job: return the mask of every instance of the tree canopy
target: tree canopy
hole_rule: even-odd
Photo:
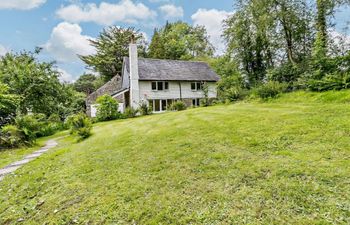
[[[184,22],[178,21],[180,22],[171,23],[167,22],[165,26],[159,29],[155,29],[148,51],[148,57],[153,58],[164,59],[168,59],[179,60],[177,59],[188,60],[193,59],[197,57],[212,56],[214,51],[214,48],[209,41],[208,36],[206,29],[202,26],[192,26]]]
[[[139,56],[145,56],[145,40],[143,34],[133,28],[122,28],[115,26],[111,26],[103,30],[96,39],[89,40],[91,45],[96,48],[96,53],[92,55],[84,56],[80,56],[81,60],[86,63],[87,67],[97,72],[101,75],[105,82],[109,81],[112,78],[117,75],[121,75],[122,65],[124,57],[129,55],[129,42],[133,36],[138,44]]]

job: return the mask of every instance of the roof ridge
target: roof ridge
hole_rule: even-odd
[[[151,58],[139,57],[138,59],[150,60],[155,61],[174,61],[181,62],[192,63],[196,62],[194,63],[203,63],[208,64],[207,62],[203,61],[197,61],[185,60],[181,60],[175,59],[177,60],[171,59],[161,59]],[[125,56],[127,57],[123,57],[126,58],[128,59],[130,57]]]

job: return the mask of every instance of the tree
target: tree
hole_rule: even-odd
[[[60,83],[58,78],[61,74],[54,67],[54,63],[40,62],[35,58],[39,54],[40,50],[36,50],[34,53],[30,52],[13,53],[9,53],[0,59],[0,82],[2,82],[8,86],[8,93],[20,96],[18,104],[18,109],[22,114],[26,114],[29,111],[36,113],[42,113],[49,115],[53,113],[58,113],[59,106],[65,101],[64,96],[64,86]]]
[[[316,19],[316,39],[314,47],[314,52],[313,52],[315,60],[316,59],[323,59],[327,56],[328,48],[328,42],[329,36],[328,38],[329,19],[333,14],[334,16],[334,11],[337,6],[344,4],[350,4],[350,0],[316,0],[316,6],[317,10]]]
[[[76,91],[86,93],[84,94],[89,95],[96,90],[96,86],[95,83],[97,79],[95,75],[91,74],[82,74],[84,75],[80,76],[74,84],[74,88]]]
[[[109,95],[104,95],[97,98],[96,103],[98,104],[97,109],[97,119],[100,121],[107,121],[116,119],[119,117],[118,106],[118,102],[113,98]]]
[[[268,71],[280,66],[287,64],[296,65],[306,59],[310,58],[314,38],[312,24],[313,13],[310,9],[310,3],[304,0],[239,0],[236,5],[237,11],[224,22],[224,36],[228,45],[228,55],[236,61],[240,70],[248,82],[249,86],[255,86],[266,81]]]
[[[121,75],[123,58],[129,55],[128,47],[132,37],[134,37],[138,44],[139,55],[145,56],[145,41],[143,35],[139,32],[133,28],[120,28],[116,26],[112,26],[103,30],[96,39],[90,41],[91,45],[96,48],[96,53],[92,55],[84,56],[80,56],[81,60],[87,64],[87,67],[99,73],[103,78],[106,83],[108,81],[117,75]]]
[[[179,60],[180,59],[184,60],[188,60],[192,59],[196,57],[211,56],[213,55],[214,49],[210,42],[206,31],[203,26],[196,26],[194,27],[184,22],[179,21],[174,23],[167,23],[163,28],[154,30],[154,33],[149,47],[148,56],[152,58],[167,59]]]
[[[20,100],[18,95],[10,94],[9,93],[9,88],[7,85],[0,82],[0,127],[9,122],[15,115],[19,100]]]

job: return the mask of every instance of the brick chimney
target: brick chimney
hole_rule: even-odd
[[[139,107],[140,99],[139,81],[138,66],[138,54],[137,45],[135,41],[135,37],[136,36],[132,35],[129,47],[129,61],[130,69],[129,67],[130,75],[130,104],[132,108],[136,109]]]

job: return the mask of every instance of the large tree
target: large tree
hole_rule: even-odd
[[[192,26],[184,22],[178,21],[180,22],[171,23],[167,22],[165,26],[159,29],[155,29],[149,48],[148,56],[152,58],[167,59],[171,59],[176,60],[180,59],[184,60],[188,60],[192,59],[196,57],[211,56],[213,55],[214,49],[210,42],[206,31],[204,27],[200,26]]]
[[[313,42],[312,21],[313,15],[309,5],[306,0],[240,0],[236,2],[236,12],[224,22],[224,36],[228,44],[228,53],[234,60],[238,62],[239,66],[250,86],[253,86],[265,81],[267,71],[284,64],[297,64],[310,56]]]
[[[49,115],[52,113],[57,113],[58,107],[63,100],[62,99],[64,91],[63,87],[60,83],[58,78],[60,74],[51,62],[39,62],[36,58],[37,54],[41,51],[37,50],[33,54],[32,52],[10,53],[0,59],[0,81],[6,84],[9,88],[9,93],[17,95],[21,97],[19,103],[19,110],[23,113],[30,111],[37,113],[43,113]]]
[[[133,36],[138,44],[139,54],[144,57],[145,53],[145,41],[143,35],[139,32],[133,28],[121,28],[116,26],[112,26],[103,30],[96,39],[89,40],[91,45],[96,48],[96,53],[92,55],[84,56],[79,57],[86,63],[87,67],[97,72],[102,76],[105,81],[108,81],[112,78],[117,75],[121,75],[122,65],[123,61],[123,57],[128,56],[128,47]]]

